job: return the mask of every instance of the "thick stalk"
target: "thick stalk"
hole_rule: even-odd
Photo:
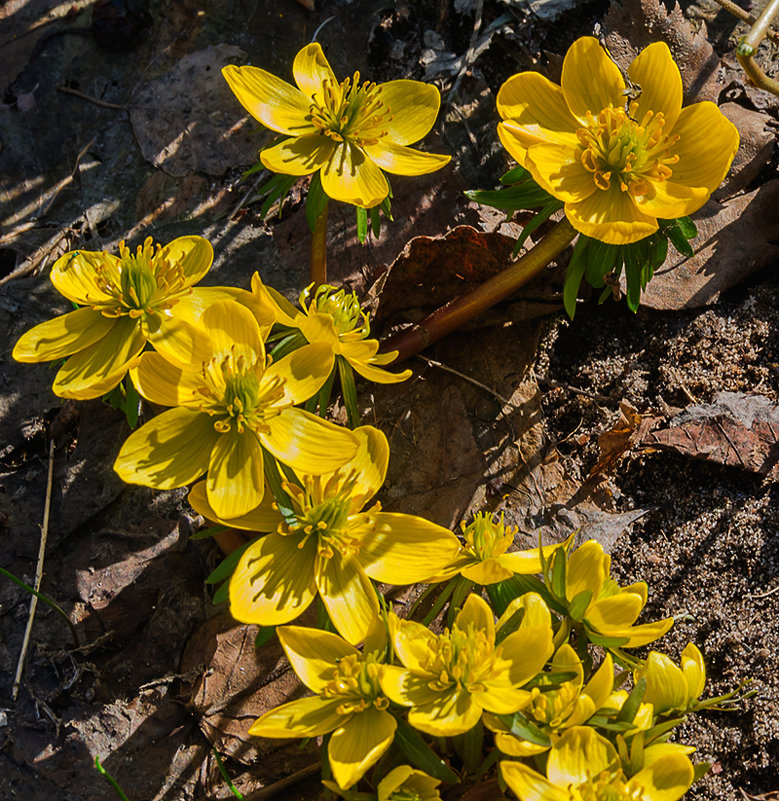
[[[327,283],[327,222],[329,206],[329,202],[326,200],[322,211],[317,218],[312,236],[311,248],[310,281],[317,287],[323,284]]]
[[[441,307],[419,323],[386,340],[381,347],[384,352],[398,350],[398,355],[393,364],[403,361],[452,332],[468,321],[506,298],[542,272],[544,268],[572,242],[577,232],[564,217],[528,252],[497,275],[489,279],[468,294],[455,299]]]
[[[779,82],[767,76],[758,65],[753,57],[762,41],[769,32],[771,23],[779,12],[779,0],[770,0],[747,35],[741,39],[736,50],[738,61],[752,82],[760,88],[779,96]]]

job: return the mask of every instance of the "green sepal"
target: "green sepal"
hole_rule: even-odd
[[[305,210],[307,223],[312,233],[314,232],[318,218],[326,211],[328,203],[328,197],[322,188],[319,170],[312,175],[306,198]]]
[[[593,595],[592,590],[583,590],[576,595],[570,603],[568,609],[568,613],[571,618],[579,623],[583,619],[585,611],[589,605]]]
[[[522,739],[541,746],[550,747],[552,743],[550,737],[520,712],[518,712],[513,715],[496,715],[510,730],[512,734]]]
[[[617,721],[632,722],[638,711],[646,691],[646,680],[642,678],[634,686],[624,703],[617,717]]]
[[[398,748],[413,766],[433,777],[449,784],[455,784],[459,783],[459,778],[425,742],[419,733],[406,720],[398,720],[394,741]]]
[[[359,425],[360,419],[357,404],[357,395],[354,374],[351,366],[346,359],[339,355],[336,357],[341,385],[341,389],[344,402],[350,427],[355,428]]]
[[[629,721],[618,721],[600,716],[593,716],[587,720],[587,725],[609,731],[620,733],[634,729],[634,724]]]
[[[272,361],[277,362],[282,358],[308,343],[306,339],[302,333],[296,329],[287,329],[291,332],[279,340],[270,351]]]
[[[356,206],[356,232],[359,243],[364,244],[367,238],[368,222],[368,210],[360,206]]]
[[[566,570],[567,556],[562,548],[555,550],[552,560],[550,588],[555,596],[562,600],[566,598]]]
[[[629,640],[629,638],[623,637],[609,637],[600,635],[588,629],[586,631],[588,641],[593,644],[601,646],[608,649],[617,648],[626,644]]]
[[[518,608],[500,627],[496,632],[495,639],[496,645],[500,644],[506,637],[518,630],[525,616],[525,608]]]
[[[256,636],[254,644],[255,648],[260,648],[272,639],[276,634],[276,626],[260,626]]]
[[[535,577],[516,574],[512,577],[496,583],[487,585],[486,589],[495,614],[499,617],[503,614],[514,599],[529,592],[536,592],[542,595],[546,589],[542,582]]]

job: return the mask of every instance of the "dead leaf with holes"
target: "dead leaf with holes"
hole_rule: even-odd
[[[624,455],[630,452],[633,446],[645,436],[659,421],[658,416],[641,414],[628,400],[621,400],[619,408],[619,419],[611,429],[602,433],[598,438],[600,453],[599,459],[595,466],[589,471],[588,479],[610,471]]]

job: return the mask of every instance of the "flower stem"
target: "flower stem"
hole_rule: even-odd
[[[329,206],[328,201],[325,201],[323,209],[317,218],[312,236],[311,248],[310,279],[316,287],[326,283],[327,279],[327,222]]]
[[[468,294],[455,299],[436,310],[421,322],[384,341],[381,350],[385,352],[397,350],[398,354],[393,364],[403,361],[447,335],[474,317],[490,308],[513,293],[536,276],[573,241],[577,232],[564,217],[528,252],[497,275],[492,277]]]

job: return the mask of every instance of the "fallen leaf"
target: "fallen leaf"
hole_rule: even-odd
[[[779,801],[779,790],[757,795],[753,795],[746,792],[743,788],[738,788],[744,801]]]
[[[694,217],[699,236],[692,242],[696,249],[693,257],[687,259],[674,251],[664,265],[652,278],[641,298],[642,306],[664,311],[697,308],[715,303],[722,293],[779,258],[779,235],[776,229],[776,211],[779,206],[779,179],[774,179],[747,194],[737,196],[721,203],[711,199]]]
[[[246,54],[236,46],[219,44],[185,56],[179,60],[174,68],[141,87],[131,101],[130,118],[136,139],[145,159],[174,177],[181,177],[197,171],[220,177],[230,168],[247,165],[256,161],[261,139],[253,132],[258,124],[243,111],[221,75],[221,68],[227,64],[244,58]]]
[[[644,436],[652,426],[656,425],[658,418],[654,416],[640,414],[635,407],[626,400],[621,400],[619,408],[619,418],[613,427],[599,436],[598,440],[600,455],[598,462],[589,472],[588,480],[599,474],[607,472],[616,465],[620,458],[630,450],[634,444]]]
[[[682,455],[723,465],[737,467],[767,477],[773,481],[779,480],[779,408],[762,396],[728,392],[722,392],[715,397],[713,403],[691,406],[672,419],[670,427],[646,434],[638,444],[643,447],[672,450]]]

